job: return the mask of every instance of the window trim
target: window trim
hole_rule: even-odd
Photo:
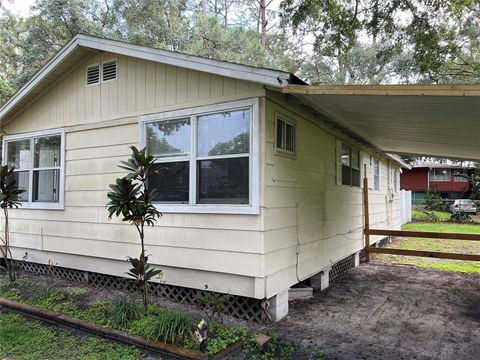
[[[146,124],[153,122],[184,117],[190,117],[195,120],[191,121],[191,152],[188,161],[190,162],[189,185],[189,204],[171,203],[155,203],[156,208],[161,212],[172,213],[206,213],[229,214],[249,214],[258,215],[260,212],[260,169],[259,163],[260,159],[259,140],[260,131],[259,110],[259,98],[252,98],[243,100],[215,104],[170,111],[146,115],[139,117],[139,143],[141,148],[146,148]],[[196,163],[200,158],[196,156],[197,135],[192,135],[196,133],[196,117],[223,111],[233,111],[250,107],[251,111],[250,134],[249,169],[249,204],[196,204],[197,191],[196,176],[197,178]],[[218,157],[225,158],[229,155]]]
[[[356,188],[363,189],[363,182],[362,178],[363,172],[362,166],[363,164],[362,155],[362,151],[358,148],[353,145],[349,142],[341,139],[337,139],[336,144],[337,147],[336,152],[337,160],[336,158],[337,168],[337,186],[345,186],[351,188]],[[358,152],[358,159],[359,165],[358,163],[359,168],[353,168],[351,164],[348,166],[350,169],[354,169],[359,171],[359,185],[347,184],[343,184],[343,166],[347,166],[342,163],[342,148],[344,144],[350,148],[350,162],[352,155],[352,151]]]
[[[382,188],[381,183],[381,163],[380,159],[376,158],[373,158],[372,174],[373,184],[373,190],[376,191],[381,191]],[[375,170],[375,164],[378,163],[378,188],[374,185],[376,185],[375,180],[376,175]]]
[[[53,135],[60,135],[61,139],[60,153],[61,155],[59,181],[59,201],[55,203],[51,202],[31,202],[33,194],[33,181],[32,177],[33,171],[33,163],[31,169],[29,169],[29,181],[30,191],[29,200],[26,202],[21,202],[21,208],[28,209],[59,210],[64,210],[65,175],[65,132],[63,128],[58,128],[56,129],[52,129],[40,131],[19,134],[11,135],[5,135],[2,140],[2,164],[7,165],[7,143],[12,141],[23,140],[27,139],[32,141],[33,138],[45,137]],[[33,153],[34,149],[32,146],[31,150]],[[34,161],[33,156],[31,161]]]
[[[274,131],[275,135],[274,142],[274,146],[275,154],[293,158],[294,159],[296,158],[297,132],[297,126],[296,122],[287,117],[281,113],[275,112]],[[278,133],[277,134],[278,124],[278,120],[279,120],[293,127],[294,134],[293,139],[293,151],[291,151],[278,147],[277,139]],[[286,137],[286,132],[285,135]]]

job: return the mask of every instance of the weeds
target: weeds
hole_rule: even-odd
[[[176,311],[164,310],[158,315],[151,315],[140,320],[132,322],[132,326],[129,329],[132,333],[152,339],[162,341],[166,343],[181,345],[184,340],[192,336],[192,331],[194,323],[193,319],[187,314],[181,311],[175,310]]]
[[[141,308],[128,297],[123,296],[116,299],[111,305],[109,311],[109,325],[115,328],[122,329],[127,329],[130,325],[131,322],[140,318],[142,314]]]

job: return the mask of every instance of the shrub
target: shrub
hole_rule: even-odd
[[[472,218],[468,214],[461,212],[457,212],[453,214],[452,214],[450,218],[451,221],[457,223],[468,223],[472,222]]]
[[[131,322],[140,318],[141,316],[141,308],[129,298],[123,296],[116,299],[111,305],[109,311],[109,325],[116,328],[123,329],[128,328]]]
[[[437,211],[447,211],[448,209],[448,201],[444,200],[440,195],[438,191],[434,189],[428,189],[425,198],[425,208],[426,210]]]
[[[222,324],[223,322],[223,316],[226,307],[228,303],[231,299],[231,295],[227,294],[221,294],[207,291],[203,291],[198,295],[197,299],[199,304],[203,309],[205,313],[210,321],[217,317]],[[208,285],[205,285],[205,290],[208,290]]]
[[[176,311],[163,310],[160,315],[146,317],[140,320],[132,322],[132,324],[129,331],[135,334],[149,338],[154,340],[158,340],[169,344],[182,345],[184,341],[192,336],[192,331],[194,324],[193,319],[187,314],[181,311],[175,310]]]
[[[110,201],[107,205],[110,219],[114,216],[121,217],[123,221],[131,224],[135,226],[140,238],[141,250],[139,258],[127,257],[132,267],[127,274],[135,279],[139,288],[142,293],[142,298],[145,311],[148,305],[147,293],[148,289],[148,282],[154,277],[161,274],[161,270],[152,268],[148,261],[149,256],[146,255],[145,244],[145,226],[154,226],[157,220],[162,214],[158,211],[153,203],[155,195],[155,191],[148,188],[148,175],[150,172],[154,173],[157,171],[153,156],[147,156],[144,149],[140,151],[136,147],[131,146],[132,154],[128,161],[122,161],[119,167],[130,172],[129,174],[121,178],[116,178],[116,183],[110,185],[111,191],[107,195]]]

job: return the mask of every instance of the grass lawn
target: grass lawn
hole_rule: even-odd
[[[77,335],[68,330],[56,328],[46,325],[44,323],[15,314],[7,313],[0,313],[0,358],[12,360],[17,359],[27,360],[28,359],[56,359],[63,360],[67,359],[90,360],[114,360],[123,359],[127,360],[139,359],[142,355],[142,351],[137,348],[122,345],[93,337]]]
[[[374,259],[386,263],[411,265],[424,268],[429,268],[439,270],[476,273],[480,274],[480,262],[470,261],[439,259],[381,254],[375,254]],[[425,250],[443,252],[452,252],[470,254],[480,254],[480,242],[476,241],[465,241],[441,239],[411,238],[404,240],[398,240],[388,246],[399,249],[420,250]],[[471,224],[435,223],[411,223],[403,226],[402,230],[460,233],[467,233],[480,234],[480,226]]]

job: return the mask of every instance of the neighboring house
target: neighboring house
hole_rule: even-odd
[[[469,178],[475,171],[475,167],[467,167],[459,165],[431,162],[426,162],[418,161],[413,163],[411,169],[403,171],[400,178],[400,186],[402,190],[408,190],[412,191],[412,203],[417,204],[423,203],[427,190],[432,189],[437,190],[443,198],[452,199],[456,199],[468,197],[471,191]]]
[[[14,258],[20,259],[28,252],[27,261],[124,277],[127,269],[126,256],[138,256],[139,246],[135,229],[116,219],[109,220],[105,205],[110,184],[125,173],[116,165],[130,156],[130,145],[145,147],[164,169],[160,175],[153,175],[149,181],[158,189],[157,206],[164,215],[155,227],[146,229],[146,247],[152,263],[163,270],[165,283],[188,288],[203,289],[256,299],[270,299],[272,318],[276,321],[289,311],[285,300],[290,286],[321,272],[327,277],[332,265],[359,252],[364,247],[363,230],[362,179],[366,172],[370,186],[370,221],[373,228],[399,229],[399,176],[402,163],[398,157],[383,153],[325,122],[320,114],[281,93],[284,85],[305,83],[289,73],[234,64],[80,35],[68,44],[0,110],[4,163],[15,165],[18,183],[28,191],[22,197],[23,207],[11,211],[11,240]],[[373,236],[372,243],[381,239]]]

